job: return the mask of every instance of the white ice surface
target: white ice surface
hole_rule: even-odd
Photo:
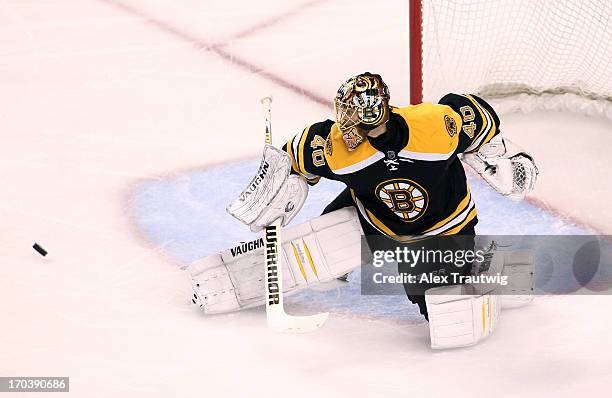
[[[551,396],[602,395],[609,388],[612,346],[609,340],[611,299],[607,296],[569,296],[541,297],[528,309],[504,312],[498,332],[482,345],[468,349],[433,353],[428,347],[428,331],[425,322],[399,322],[338,314],[318,333],[296,336],[271,334],[266,328],[261,310],[206,318],[187,304],[188,284],[172,245],[198,246],[180,234],[161,246],[143,232],[133,205],[140,187],[153,181],[163,184],[196,175],[202,167],[255,156],[261,150],[261,114],[258,101],[263,94],[273,93],[275,139],[283,141],[307,124],[329,115],[329,107],[322,104],[348,74],[367,69],[384,74],[398,103],[405,103],[408,81],[406,4],[398,0],[377,2],[383,11],[371,14],[372,2],[330,2],[265,1],[261,4],[233,1],[125,1],[33,0],[0,2],[0,126],[3,140],[0,149],[1,200],[0,269],[0,376],[70,375],[72,397],[270,396],[272,379],[280,382],[277,395],[334,397],[343,396]],[[585,198],[580,206],[597,220],[607,220],[609,189],[603,188],[603,197],[555,182],[597,183],[592,174],[608,173],[609,160],[599,157],[609,143],[592,139],[583,119],[558,121],[557,115],[536,115],[539,125],[559,125],[565,138],[580,130],[580,161],[597,156],[594,169],[577,166],[567,155],[552,168],[542,167],[543,200]],[[570,234],[568,221],[545,213],[531,213],[517,224]],[[511,207],[483,189],[482,202],[490,203],[491,219],[481,213],[482,225],[494,227],[497,211],[511,216]],[[573,144],[553,134],[553,145],[537,147],[543,163],[554,161],[556,150]],[[520,128],[525,145],[540,132],[525,123]],[[44,259],[29,247],[36,241],[50,251]],[[560,208],[584,223],[579,210]],[[368,38],[364,39],[355,23],[364,21]],[[210,231],[211,246],[225,231]],[[318,200],[334,195],[331,188],[322,190]],[[380,44],[373,53],[372,42]]]

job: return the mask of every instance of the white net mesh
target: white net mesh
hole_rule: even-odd
[[[563,109],[605,115],[612,119],[612,0],[422,0],[423,66],[423,101],[436,101],[447,92],[470,92],[479,94],[497,104],[504,101],[506,110],[530,110],[534,108]]]

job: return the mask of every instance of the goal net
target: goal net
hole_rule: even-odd
[[[425,101],[436,102],[448,92],[475,93],[492,102],[501,111],[530,111],[536,109],[563,110],[605,116],[612,120],[612,0],[410,0],[411,103],[417,103]]]

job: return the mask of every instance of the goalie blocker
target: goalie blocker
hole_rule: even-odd
[[[283,280],[283,293],[290,295],[310,287],[336,287],[341,282],[336,279],[369,261],[368,255],[362,256],[361,245],[362,231],[355,208],[344,208],[313,219],[299,225],[282,229],[281,259]],[[264,299],[264,252],[263,237],[212,255],[195,262],[188,267],[193,289],[192,301],[206,313],[212,314],[230,312],[265,304]]]

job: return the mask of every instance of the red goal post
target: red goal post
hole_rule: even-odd
[[[409,14],[410,26],[410,89],[411,103],[436,102],[448,92],[473,93],[483,96],[503,112],[541,109],[578,112],[607,117],[612,120],[612,0],[410,0]]]

